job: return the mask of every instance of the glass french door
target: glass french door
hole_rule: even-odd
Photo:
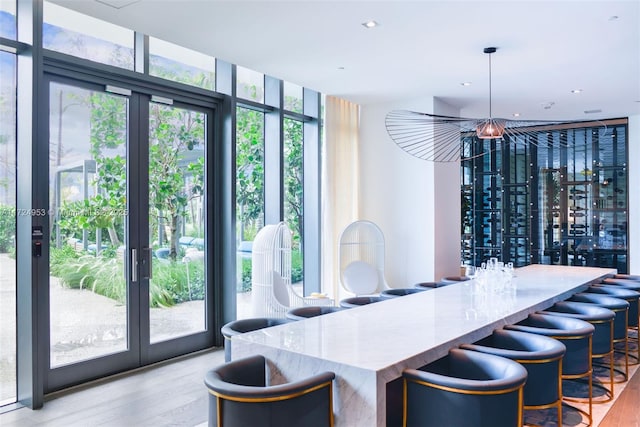
[[[148,183],[146,196],[148,200],[148,230],[147,249],[153,267],[149,276],[149,339],[152,344],[204,331],[206,327],[205,292],[205,260],[206,256],[204,202],[206,119],[205,113],[151,101],[149,105]]]
[[[49,318],[48,327],[49,367],[45,389],[49,391],[211,346],[215,337],[209,319],[207,254],[206,187],[207,144],[211,136],[212,110],[120,88],[52,78],[49,82],[49,205],[46,213],[49,219]]]

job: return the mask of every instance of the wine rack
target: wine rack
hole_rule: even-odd
[[[468,215],[462,234],[462,262],[477,265],[493,255],[518,267],[534,263],[566,265],[610,267],[624,273],[628,271],[627,225],[628,221],[627,126],[626,118],[604,122],[580,123],[555,129],[545,128],[514,139],[480,140],[471,135],[463,136],[463,158],[461,164],[463,208],[463,216]]]

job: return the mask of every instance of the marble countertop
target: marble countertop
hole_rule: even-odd
[[[536,265],[516,269],[515,291],[511,293],[491,294],[474,292],[475,282],[469,281],[385,301],[239,335],[234,340],[249,342],[366,370],[379,371],[423,354],[421,363],[426,363],[445,354],[451,348],[462,342],[471,342],[489,334],[496,328],[522,320],[531,312],[545,308],[557,301],[562,300],[603,276],[615,274],[614,269]],[[424,358],[425,349],[433,350],[431,357]]]

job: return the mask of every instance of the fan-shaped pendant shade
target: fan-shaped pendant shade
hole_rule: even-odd
[[[544,126],[566,123],[568,121],[549,121],[511,120],[492,117],[491,94],[491,54],[495,52],[496,48],[490,47],[484,49],[484,53],[489,54],[489,118],[480,119],[445,116],[402,110],[396,110],[387,114],[385,121],[387,132],[396,144],[406,152],[420,159],[437,162],[447,162],[458,161],[461,156],[461,139],[464,134],[474,134],[481,139],[505,138],[507,144],[517,141],[538,146],[536,134]],[[481,156],[487,153],[479,153],[474,156]],[[541,144],[546,144],[543,140]]]

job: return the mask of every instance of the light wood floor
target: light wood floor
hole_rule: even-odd
[[[143,369],[78,387],[48,396],[43,409],[35,411],[23,408],[0,415],[0,425],[4,427],[29,427],[33,426],[66,427],[77,426],[81,427],[106,426],[120,427],[147,426],[151,427],[178,426],[190,427],[207,425],[208,396],[203,380],[205,373],[216,365],[223,363],[224,355],[222,350],[216,349]],[[599,427],[640,427],[640,368],[632,378],[601,423]]]
[[[622,394],[616,400],[612,407],[599,426],[602,427],[640,427],[640,368],[630,380]]]
[[[43,408],[35,411],[27,408],[23,408],[0,415],[0,426],[5,427],[29,427],[33,426],[62,427],[76,426],[81,427],[107,426],[114,427],[170,426],[187,427],[206,425],[208,414],[208,393],[203,381],[207,371],[224,362],[224,350],[216,349],[170,362],[145,368],[129,374],[125,374],[67,390],[47,397]]]

